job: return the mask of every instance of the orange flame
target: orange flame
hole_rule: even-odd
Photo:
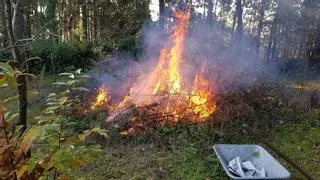
[[[98,93],[98,94],[94,102],[92,103],[91,108],[93,110],[98,109],[96,108],[100,108],[104,106],[108,103],[108,96],[107,89],[105,85],[103,85],[99,88]]]
[[[170,93],[180,93],[181,89],[181,83],[182,79],[181,78],[180,67],[182,59],[183,50],[183,46],[185,38],[185,34],[188,28],[189,22],[189,12],[187,11],[183,12],[175,11],[174,14],[178,21],[179,25],[177,26],[173,29],[173,39],[174,45],[172,49],[171,48],[170,56],[168,73],[169,77]]]
[[[190,101],[191,101],[192,105],[194,105],[194,112],[199,114],[200,118],[204,119],[210,116],[216,110],[216,106],[215,103],[211,102],[213,97],[212,96],[213,91],[210,85],[209,80],[204,77],[204,70],[205,64],[203,64],[201,70],[201,72],[197,74],[194,80]]]

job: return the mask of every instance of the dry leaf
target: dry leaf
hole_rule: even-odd
[[[80,167],[84,165],[85,164],[87,163],[82,159],[81,158],[79,159],[74,159],[74,160],[78,167]]]

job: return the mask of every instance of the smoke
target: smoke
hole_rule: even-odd
[[[218,27],[213,26],[209,26],[205,23],[198,23],[192,27],[187,37],[185,47],[185,58],[192,59],[193,64],[199,65],[204,62],[206,63],[207,75],[219,93],[226,93],[238,90],[240,88],[244,88],[252,86],[260,79],[267,79],[274,78],[277,73],[277,69],[259,59],[255,50],[255,42],[254,42],[244,35],[241,42],[235,40],[230,33]]]
[[[232,35],[228,31],[216,26],[209,26],[205,23],[199,23],[191,23],[184,42],[184,48],[181,69],[183,83],[186,87],[190,87],[196,74],[200,71],[201,67],[204,67],[206,77],[211,83],[217,94],[233,92],[241,88],[247,88],[256,84],[259,79],[266,79],[276,77],[278,73],[275,67],[269,65],[258,59],[254,49],[254,42],[244,35],[242,43],[234,43]],[[140,78],[144,78],[151,73],[158,61],[160,50],[166,47],[170,48],[173,44],[170,40],[171,32],[170,30],[175,22],[171,20],[166,27],[166,32],[156,24],[150,24],[145,26],[142,32],[143,40],[142,46],[143,51],[138,60],[129,54],[118,54],[106,59],[99,67],[98,73],[95,72],[93,76],[102,84],[106,84],[111,97],[115,103],[119,101],[130,92],[130,87]]]

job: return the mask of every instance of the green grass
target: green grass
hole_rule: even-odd
[[[269,136],[272,143],[277,147],[284,153],[302,167],[308,172],[314,176],[320,178],[320,121],[319,111],[313,111],[301,117],[303,118],[300,122],[291,124],[283,125],[276,127],[273,131]],[[294,177],[299,178],[302,176],[298,173],[294,171]]]
[[[145,179],[212,179],[227,179],[215,155],[212,150],[211,144],[209,141],[205,147],[201,147],[197,142],[193,142],[189,139],[188,144],[177,142],[165,147],[160,147],[154,143],[140,144],[126,144],[120,143],[115,145],[104,147],[104,154],[98,161],[79,170],[69,172],[68,175],[75,179],[123,179],[125,180],[130,179],[134,180]],[[178,141],[180,137],[171,137],[171,141]]]
[[[232,139],[226,139],[222,137],[217,137],[215,133],[216,129],[212,128],[210,133],[209,128],[201,126],[190,126],[192,127],[162,128],[156,133],[162,137],[169,137],[169,144],[158,147],[157,143],[135,143],[132,139],[128,142],[107,146],[104,148],[104,156],[96,162],[76,171],[70,172],[69,175],[75,179],[172,179],[228,179],[212,149],[212,145],[216,143],[261,143],[248,135],[239,134],[239,136]],[[300,120],[294,123],[290,122],[279,125],[273,129],[270,133],[265,136],[271,144],[275,146],[301,166],[314,177],[319,178],[320,176],[320,142],[320,124],[319,117],[320,111],[311,111],[298,117]],[[274,153],[270,151],[291,173],[294,179],[303,179],[303,176],[296,171],[288,164]]]

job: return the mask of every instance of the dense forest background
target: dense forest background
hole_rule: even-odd
[[[248,1],[234,0],[174,1],[134,1],[120,0],[116,1],[96,0],[69,0],[65,1],[49,0],[31,0],[29,1],[17,1],[15,20],[13,25],[15,38],[18,42],[20,48],[27,48],[31,41],[48,39],[56,44],[62,43],[70,43],[77,44],[84,42],[101,47],[108,52],[117,50],[130,51],[134,53],[138,52],[144,24],[148,23],[157,26],[168,23],[172,17],[170,4],[188,4],[192,10],[192,24],[205,23],[212,27],[210,38],[211,42],[217,42],[230,47],[235,36],[244,36],[245,41],[251,45],[251,50],[259,53],[261,58],[267,61],[294,59],[304,60],[309,58],[311,50],[319,48],[320,21],[319,12],[319,2],[315,0],[258,0]],[[0,25],[0,49],[10,46],[9,35],[6,31],[5,11],[1,11]],[[52,43],[38,42],[32,50],[37,55],[44,55],[45,49],[51,50]],[[4,8],[6,1],[2,1],[0,5]],[[150,11],[152,11],[154,22],[151,18]],[[159,21],[158,12],[162,15]],[[48,57],[43,60],[48,61]]]

